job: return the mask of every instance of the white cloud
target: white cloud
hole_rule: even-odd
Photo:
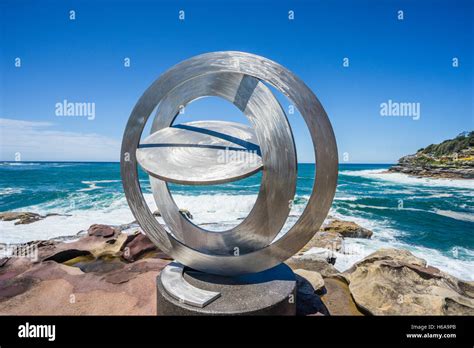
[[[118,140],[95,133],[86,133],[59,131],[52,129],[55,124],[48,122],[29,121],[0,118],[0,160],[9,161],[15,160],[15,154],[19,152],[22,161],[119,161],[120,143]]]

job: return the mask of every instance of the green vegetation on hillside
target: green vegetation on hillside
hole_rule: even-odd
[[[456,153],[460,154],[463,153],[463,150],[467,150],[470,148],[474,147],[474,131],[472,131],[466,136],[460,135],[453,139],[446,140],[439,144],[432,144],[425,148],[418,151],[418,153],[428,154],[435,157],[448,156]]]
[[[418,164],[439,166],[440,165],[470,165],[474,164],[474,131],[470,131],[469,133],[466,132],[459,135],[453,139],[446,140],[439,144],[432,144],[417,151],[415,155],[403,157],[400,162],[406,162]]]

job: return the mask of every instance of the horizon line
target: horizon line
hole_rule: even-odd
[[[60,160],[56,161],[48,160],[38,160],[22,161],[18,161],[0,160],[0,163],[120,163],[120,161],[75,161],[71,160],[71,161]],[[397,163],[398,162],[339,162],[338,165],[345,164],[372,164],[389,165],[393,165]],[[297,162],[297,164],[317,164],[314,162]]]

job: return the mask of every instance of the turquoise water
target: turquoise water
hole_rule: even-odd
[[[430,263],[462,278],[474,279],[474,185],[473,181],[413,178],[400,174],[389,174],[383,173],[390,165],[342,164],[340,168],[337,192],[330,214],[335,217],[354,221],[374,231],[373,240],[346,240],[349,245],[356,246],[355,252],[339,255],[339,267],[344,268],[352,262],[381,247],[405,248],[426,259]],[[0,242],[18,242],[74,234],[94,223],[104,223],[117,224],[131,222],[133,218],[124,199],[118,163],[4,163],[0,164],[0,211],[11,210],[70,214],[64,217],[52,217],[29,225],[15,226],[10,222],[0,222]],[[209,228],[217,229],[237,224],[251,208],[259,188],[260,174],[229,184],[209,186],[193,186],[171,185],[171,189],[179,205],[190,210],[197,224],[214,225]],[[286,228],[293,223],[304,208],[312,188],[315,166],[311,164],[300,164],[298,168],[298,187],[294,207]],[[144,173],[140,173],[140,181],[149,203],[153,205],[148,178]]]

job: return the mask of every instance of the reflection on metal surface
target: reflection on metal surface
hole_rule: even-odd
[[[337,180],[337,148],[331,125],[325,111],[312,91],[297,77],[281,65],[263,57],[241,52],[215,52],[197,56],[178,64],[167,71],[147,89],[133,110],[126,127],[121,150],[121,172],[125,193],[132,212],[149,238],[166,253],[184,265],[200,271],[222,275],[233,275],[263,271],[276,265],[290,257],[304,246],[319,228],[328,213],[334,196]],[[246,115],[255,132],[256,141],[260,148],[263,167],[261,185],[255,206],[244,221],[233,229],[221,232],[212,232],[199,228],[181,215],[169,192],[165,178],[159,174],[164,163],[151,164],[154,158],[142,159],[147,144],[138,145],[144,128],[152,112],[157,109],[149,140],[172,125],[181,105],[185,105],[203,96],[218,96],[232,102]],[[296,154],[292,133],[285,115],[279,103],[265,84],[272,85],[292,102],[304,118],[312,139],[315,153],[317,171],[312,193],[305,209],[293,227],[278,240],[274,240],[288,216],[296,185]],[[150,176],[154,198],[172,234],[168,233],[157,221],[148,207],[141,191],[137,171],[137,161],[158,177]],[[189,181],[201,180],[205,175],[201,173]],[[227,170],[233,172],[232,163]]]
[[[195,185],[205,185],[229,182],[250,176],[262,168],[262,161],[259,155],[260,151],[255,134],[252,128],[241,124],[219,121],[198,121],[165,128],[154,133],[145,139],[137,150],[137,161],[145,171],[151,175],[168,182]]]
[[[186,282],[183,276],[184,267],[181,264],[173,262],[166,266],[161,272],[160,278],[163,286],[167,293],[179,301],[189,305],[202,308],[204,307],[222,295],[218,292],[209,291],[197,288]]]

